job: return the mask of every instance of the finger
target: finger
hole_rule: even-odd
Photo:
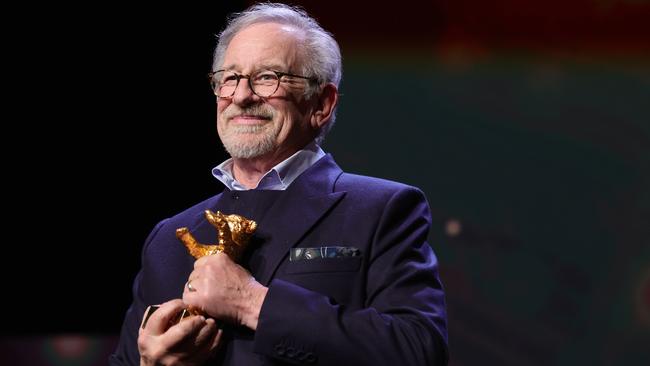
[[[145,310],[142,319],[140,328],[140,332],[142,332],[146,325],[148,321],[148,320],[153,313],[155,311],[161,306],[159,305],[149,305]]]
[[[205,325],[206,321],[205,317],[201,316],[190,316],[177,324],[173,326],[167,331],[166,335],[169,341],[176,344],[186,341],[195,339],[201,330]]]
[[[223,329],[219,328],[218,327],[216,334],[213,339],[209,349],[211,350],[209,351],[214,351],[220,345],[223,334]]]
[[[175,299],[162,304],[149,318],[145,329],[148,333],[157,334],[161,334],[165,332],[169,326],[170,322],[174,319],[185,306],[185,305],[181,299]]]
[[[210,255],[205,256],[200,258],[195,261],[194,266],[195,269],[200,268],[207,265],[209,263],[213,262],[218,264],[224,261],[230,260],[230,259],[226,253],[222,252],[217,252],[217,253]]]
[[[188,308],[198,311],[199,314],[204,313],[205,307],[208,303],[209,297],[213,291],[206,287],[207,283],[205,281],[200,280],[194,281],[191,284],[194,291],[190,291],[187,287],[185,287],[182,295],[182,299]]]
[[[218,329],[217,328],[216,323],[214,319],[208,318],[205,322],[204,326],[200,330],[195,340],[195,345],[196,343],[197,348],[201,348],[211,343]]]
[[[186,349],[189,345],[194,343],[194,339],[205,323],[205,319],[201,316],[193,316],[181,322],[170,327],[164,334],[154,337],[146,336],[140,333],[139,342],[139,346],[141,342],[140,338],[148,339],[157,338],[157,348],[169,351],[173,349]],[[141,347],[142,350],[145,347]]]
[[[207,277],[199,277],[201,278],[196,278],[189,281],[185,285],[183,289],[183,293],[182,297],[183,301],[190,299],[195,302],[199,294],[205,295],[206,289],[208,288],[209,284]],[[186,302],[184,302],[188,305],[192,305]]]
[[[232,261],[228,255],[224,252],[219,252],[209,257],[212,257],[214,261]]]
[[[189,274],[188,279],[188,281],[194,280],[198,278],[199,276],[199,271],[196,270],[196,268]]]
[[[182,296],[182,301],[189,307],[195,307],[196,297],[198,293],[198,291],[189,291],[188,287],[186,285],[185,287]],[[193,288],[196,290],[195,284],[192,284]]]
[[[210,256],[204,256],[198,259],[194,262],[194,269],[200,268],[200,267],[204,266],[206,261],[208,261],[208,260]]]
[[[191,279],[186,282],[184,292],[185,290],[191,292],[196,292],[196,288],[192,285],[192,281],[195,281]]]

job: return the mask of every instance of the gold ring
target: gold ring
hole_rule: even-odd
[[[195,292],[196,290],[193,286],[192,288],[191,281],[192,280],[188,281],[186,287],[187,285],[188,290],[191,292]]]

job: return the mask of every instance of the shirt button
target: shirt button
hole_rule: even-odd
[[[239,194],[235,192],[236,193],[232,193],[231,197],[233,198],[231,199],[238,200],[239,198]]]

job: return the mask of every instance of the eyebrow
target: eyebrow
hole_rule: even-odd
[[[262,70],[269,69],[267,70],[272,70],[284,72],[289,72],[287,71],[283,71],[287,69],[286,66],[281,66],[278,64],[262,64],[254,68],[254,71]],[[236,65],[231,65],[227,67],[222,68],[224,69],[222,70],[231,71],[235,71],[240,68]]]

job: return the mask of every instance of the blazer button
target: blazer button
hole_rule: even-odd
[[[317,357],[311,352],[307,352],[305,357],[305,361],[308,363],[314,363],[317,361]]]
[[[290,358],[294,358],[296,356],[296,352],[295,348],[291,347],[287,347],[286,350],[286,356]]]
[[[296,358],[300,361],[305,361],[306,359],[306,354],[305,352],[301,350],[297,350],[296,354]]]
[[[276,345],[274,348],[277,355],[283,356],[285,353],[285,348],[281,345]]]

